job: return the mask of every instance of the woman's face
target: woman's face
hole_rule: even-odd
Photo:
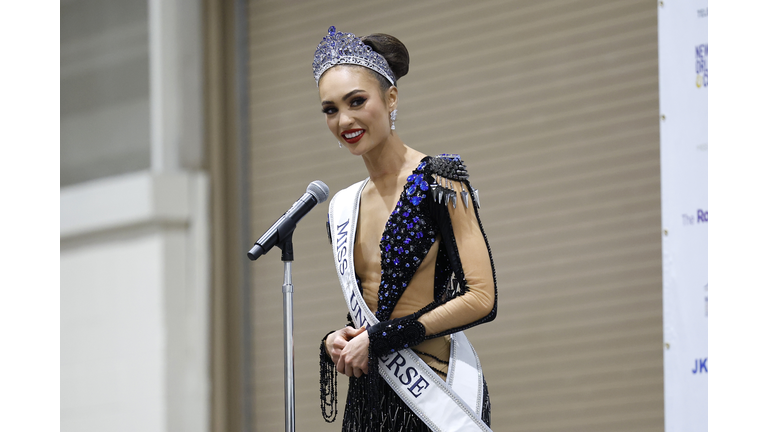
[[[378,81],[365,68],[340,65],[326,71],[319,82],[319,91],[322,108],[330,131],[353,154],[361,156],[390,138],[390,112],[397,106],[397,90],[392,88],[382,97]]]

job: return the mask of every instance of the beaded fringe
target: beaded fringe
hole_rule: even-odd
[[[338,411],[337,403],[338,399],[337,389],[338,387],[338,373],[332,360],[327,354],[325,348],[325,341],[328,335],[323,339],[320,346],[320,392],[321,410],[323,418],[326,422],[331,423],[335,421]]]
[[[342,427],[342,432],[430,432],[429,427],[410,409],[381,377],[377,376],[377,383],[378,403],[370,410],[371,401],[369,391],[369,376],[364,376],[360,378],[351,377],[350,380]],[[483,393],[483,402],[481,419],[490,427],[490,412],[491,406],[487,386],[484,380]],[[376,413],[374,418],[372,412]]]

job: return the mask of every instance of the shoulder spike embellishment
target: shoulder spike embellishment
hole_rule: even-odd
[[[469,207],[469,201],[468,192],[465,190],[463,182],[467,180],[469,176],[465,166],[459,155],[455,154],[441,154],[431,160],[434,174],[434,183],[430,185],[433,200],[439,204],[452,205],[455,210],[457,203],[457,191],[454,186],[454,181],[458,182],[461,188],[461,197],[466,209]]]
[[[454,210],[456,207],[456,201],[457,201],[456,197],[456,193],[454,189],[453,183],[454,182],[450,181],[450,188],[448,194],[449,192],[450,199],[452,203]],[[447,206],[447,201],[446,204]]]

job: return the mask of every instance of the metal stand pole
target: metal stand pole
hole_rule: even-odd
[[[283,298],[283,322],[284,344],[284,385],[285,407],[285,432],[295,432],[295,392],[294,369],[294,346],[293,339],[294,331],[293,327],[294,323],[293,318],[293,298],[292,269],[293,253],[292,234],[277,246],[282,249],[282,260],[284,263],[284,281],[282,286]]]

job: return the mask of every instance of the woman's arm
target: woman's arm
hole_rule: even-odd
[[[436,208],[438,222],[451,266],[459,285],[459,294],[441,304],[439,300],[426,308],[426,312],[418,317],[418,321],[424,325],[427,338],[455,332],[494,319],[496,310],[496,282],[490,252],[472,201],[467,208],[460,200],[456,206],[433,203]],[[465,189],[471,190],[468,184],[464,184]]]

